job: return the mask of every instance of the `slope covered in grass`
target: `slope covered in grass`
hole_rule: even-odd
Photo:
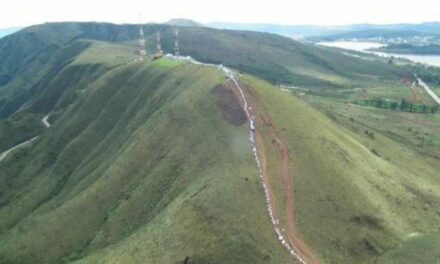
[[[182,54],[191,56],[201,61],[224,64],[268,80],[273,83],[280,83],[311,88],[350,87],[357,85],[365,86],[365,82],[373,82],[379,79],[396,79],[407,71],[396,66],[373,61],[367,61],[340,53],[334,50],[317,47],[313,45],[300,43],[277,35],[244,31],[231,31],[200,27],[179,27],[179,39]],[[0,40],[0,117],[7,117],[34,94],[35,90],[41,89],[41,78],[49,73],[54,75],[74,57],[86,48],[88,41],[103,41],[133,46],[137,47],[139,25],[118,25],[106,23],[48,23],[27,28]],[[147,24],[142,26],[146,36],[148,53],[154,53],[156,45],[156,32],[162,32],[162,46],[165,52],[172,53],[174,45],[174,27],[169,25],[155,24]],[[99,53],[106,56],[103,48]]]
[[[245,120],[239,117],[231,120],[224,105],[225,93],[213,92],[225,79],[218,71],[200,66],[183,65],[178,62],[164,59],[147,65],[135,64],[114,68],[86,87],[81,97],[72,104],[40,138],[37,143],[9,157],[0,164],[0,263],[56,263],[79,259],[85,263],[180,263],[188,256],[192,263],[284,263],[293,261],[276,239],[267,214],[255,164],[248,143]]]
[[[113,67],[132,61],[137,54],[139,25],[118,25],[106,23],[47,23],[26,28],[0,40],[0,120],[12,119],[18,122],[9,122],[9,131],[18,131],[17,137],[6,144],[0,143],[0,150],[4,150],[12,144],[36,134],[29,131],[41,129],[37,122],[25,129],[20,124],[19,117],[13,117],[18,112],[26,112],[25,116],[35,115],[34,120],[51,112],[54,116],[77,98],[85,86]],[[384,80],[394,80],[406,72],[397,66],[376,62],[366,61],[339,53],[335,51],[297,42],[280,36],[254,32],[221,30],[199,27],[180,27],[179,39],[182,55],[190,55],[201,61],[224,64],[245,72],[250,73],[275,83],[283,83],[307,88],[362,87]],[[162,45],[165,52],[173,53],[174,37],[174,27],[169,25],[149,24],[142,26],[146,34],[148,54],[152,54],[155,50],[156,32],[162,32]],[[0,134],[0,141],[5,141]]]
[[[40,118],[50,113],[52,119],[56,119],[58,115],[66,109],[69,105],[82,96],[88,85],[112,68],[134,60],[135,56],[131,46],[105,42],[93,41],[77,41],[62,48],[53,54],[49,61],[39,61],[26,71],[26,67],[20,67],[20,71],[5,85],[0,87],[0,152],[10,148],[41,133],[43,126]]]
[[[276,239],[267,211],[254,160],[249,147],[246,121],[235,98],[222,73],[212,68],[165,58],[154,62],[134,63],[138,27],[134,25],[119,25],[92,23],[60,23],[32,27],[0,40],[0,46],[13,50],[14,43],[28,47],[17,53],[15,61],[9,52],[0,53],[0,58],[14,62],[0,63],[0,117],[0,151],[21,140],[42,133],[36,142],[16,151],[0,163],[0,262],[5,263],[181,263],[188,259],[193,263],[290,263],[295,261]],[[435,239],[440,226],[440,191],[438,173],[440,166],[437,160],[415,150],[407,144],[379,131],[374,137],[365,133],[363,126],[330,119],[306,103],[268,83],[244,74],[240,79],[256,114],[259,146],[263,146],[269,181],[273,190],[282,225],[287,227],[290,212],[285,191],[292,188],[294,196],[294,215],[299,234],[323,263],[371,263],[375,261],[399,261],[410,253],[417,257],[421,245]],[[298,43],[288,39],[267,34],[186,27],[180,30],[182,53],[192,55],[200,60],[225,64],[267,80],[303,85],[308,88],[389,86],[402,72],[397,66],[361,60],[332,51]],[[145,29],[149,51],[154,49],[153,35],[162,29],[164,51],[171,51],[173,43],[173,28],[166,25],[146,25]],[[281,176],[277,142],[273,140],[273,132],[287,145],[289,187]],[[53,127],[42,130],[40,119],[49,113]],[[430,248],[424,248],[427,259],[436,255]],[[41,49],[30,49],[32,41],[36,42]]]
[[[363,132],[362,127],[350,129],[330,119],[290,94],[276,89],[268,84],[247,76],[244,81],[252,90],[260,108],[264,110],[271,118],[272,126],[276,128],[288,144],[293,171],[292,175],[295,195],[296,221],[305,239],[320,256],[324,263],[371,263],[385,254],[387,259],[397,256],[406,256],[403,250],[395,249],[401,247],[420,253],[412,254],[418,261],[413,263],[423,263],[423,256],[435,256],[437,248],[433,246],[420,251],[420,242],[406,243],[409,237],[416,233],[425,235],[432,241],[435,237],[428,235],[440,229],[440,180],[439,176],[440,164],[437,159],[419,152],[377,132],[373,138]],[[279,161],[275,159],[271,161],[273,184],[282,190],[276,165]],[[259,124],[263,134],[267,134],[267,126]],[[273,142],[268,141],[264,143],[269,150]],[[398,259],[390,263],[399,263]],[[283,199],[278,200],[283,204]]]
[[[395,249],[391,250],[382,256],[377,263],[384,264],[400,264],[423,263],[438,263],[440,256],[440,251],[438,250],[440,247],[440,237],[439,233],[435,233],[422,235],[415,233],[410,236]]]
[[[13,117],[8,120],[0,121],[0,153],[17,145],[41,133],[43,129],[43,125],[38,115],[33,114],[29,113],[20,113]]]

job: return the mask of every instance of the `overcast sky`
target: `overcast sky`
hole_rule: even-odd
[[[359,23],[372,23],[381,24],[406,22],[413,23],[428,21],[440,21],[440,0],[353,0],[221,0],[214,1],[206,0],[142,0],[40,0],[1,0],[0,5],[0,28],[19,26],[25,26],[40,23],[58,21],[102,21],[118,23],[138,23],[138,13],[142,12],[142,23],[151,21],[162,22],[175,17],[192,19],[201,22],[227,21],[232,22],[262,22],[282,24],[303,24],[336,25]]]

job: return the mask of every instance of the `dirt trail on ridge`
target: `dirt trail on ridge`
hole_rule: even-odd
[[[268,189],[268,193],[273,213],[280,222],[284,219],[286,222],[278,224],[283,228],[282,232],[287,241],[300,257],[298,259],[301,263],[314,264],[320,263],[319,259],[316,257],[311,249],[302,239],[300,233],[296,227],[294,214],[295,210],[293,183],[293,171],[290,159],[290,153],[287,145],[279,134],[276,128],[268,114],[264,112],[264,108],[261,103],[257,95],[251,91],[249,87],[243,87],[248,102],[250,106],[250,111],[255,118],[257,128],[255,131],[256,142],[258,146],[257,149],[261,163],[263,179]],[[285,214],[284,218],[280,217],[280,213],[279,204],[276,200],[271,183],[276,178],[269,175],[266,154],[267,147],[263,139],[262,128],[266,130],[273,148],[275,149],[279,156],[279,167],[272,170],[280,173],[283,189],[284,207]]]

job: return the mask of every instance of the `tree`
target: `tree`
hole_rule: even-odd
[[[377,101],[376,99],[376,107],[379,108],[383,108],[383,101],[380,97]]]
[[[405,99],[402,99],[400,104],[400,108],[399,106],[400,110],[401,110],[403,111],[407,109],[408,105]]]
[[[392,55],[388,61],[388,64],[393,64],[394,59],[394,55],[393,57]]]

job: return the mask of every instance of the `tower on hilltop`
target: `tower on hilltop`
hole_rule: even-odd
[[[175,45],[174,50],[175,56],[180,56],[179,44],[178,35],[178,29],[176,25],[175,30]]]

